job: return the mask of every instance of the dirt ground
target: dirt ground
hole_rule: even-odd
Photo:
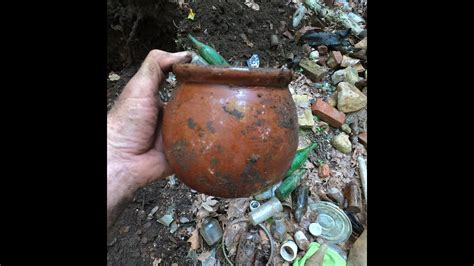
[[[259,54],[261,67],[279,67],[288,61],[288,57],[295,58],[302,50],[301,46],[296,45],[295,41],[284,37],[278,29],[282,25],[281,21],[286,23],[285,32],[294,12],[294,7],[285,5],[284,1],[264,1],[260,4],[260,11],[254,11],[243,4],[232,1],[206,0],[188,3],[196,14],[195,21],[186,20],[188,8],[180,9],[178,5],[163,0],[156,4],[152,1],[140,0],[131,5],[132,1],[108,1],[108,72],[112,71],[122,77],[117,81],[107,81],[107,106],[109,110],[125,85],[136,71],[149,50],[154,48],[170,51],[183,50],[190,45],[185,38],[188,33],[212,45],[233,65],[245,65],[245,61],[254,53]],[[163,180],[139,191],[134,200],[124,212],[112,229],[108,241],[108,254],[107,259],[109,265],[152,265],[155,258],[160,259],[167,265],[174,263],[181,265],[189,265],[193,263],[186,257],[190,245],[186,241],[188,237],[180,239],[180,230],[186,230],[185,224],[174,234],[169,233],[169,228],[158,223],[147,221],[146,217],[153,207],[159,206],[159,213],[164,213],[170,204],[175,204],[178,218],[182,216],[192,220],[191,207],[193,200],[193,192],[183,184],[172,188]],[[270,34],[278,34],[280,45],[270,48]],[[243,32],[254,46],[250,48],[240,36]],[[134,24],[137,24],[132,35]]]
[[[107,71],[118,74],[121,78],[116,81],[107,80],[107,106],[109,110],[125,85],[137,70],[142,60],[151,49],[160,49],[172,52],[186,49],[191,46],[186,37],[188,33],[212,46],[232,65],[245,65],[246,60],[255,52],[260,56],[260,67],[280,67],[287,63],[290,68],[292,63],[305,56],[302,46],[293,39],[295,32],[290,26],[295,7],[291,1],[254,1],[260,5],[260,11],[255,11],[245,5],[243,1],[202,0],[196,1],[174,1],[186,2],[183,6],[166,0],[107,0],[108,62]],[[139,191],[133,201],[125,210],[113,227],[108,237],[107,256],[108,265],[170,265],[174,263],[181,265],[193,265],[193,255],[188,253],[190,245],[187,241],[196,226],[196,222],[193,216],[193,204],[200,195],[178,181],[174,186],[167,180],[162,180]],[[338,131],[313,135],[309,138],[322,144],[310,156],[309,160],[314,166],[310,173],[316,173],[322,157],[336,171],[342,172],[341,179],[357,173],[341,170],[341,161],[354,164],[354,159],[349,156],[339,158],[331,153],[333,149],[328,140]],[[179,228],[171,234],[170,228],[146,218],[153,208],[158,207],[155,217],[163,216],[170,205],[176,209],[174,216]],[[278,35],[279,46],[271,46],[270,39],[272,34]],[[190,7],[196,14],[194,20],[186,20]],[[165,84],[163,90],[169,90],[172,86]],[[328,186],[328,181],[315,186]],[[162,100],[166,101],[168,97],[160,95]],[[357,139],[352,138],[353,142],[357,146]],[[352,119],[358,120],[355,113]],[[342,186],[342,182],[333,186]]]

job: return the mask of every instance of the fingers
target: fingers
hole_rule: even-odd
[[[156,57],[155,59],[159,64],[161,68],[164,73],[168,73],[171,69],[171,66],[176,63],[187,63],[191,61],[192,57],[192,53],[188,51],[179,52],[175,53],[169,53],[158,50],[156,50]]]
[[[184,52],[170,53],[159,50],[152,50],[146,57],[139,70],[129,82],[121,93],[120,98],[127,98],[132,97],[137,98],[154,97],[159,85],[163,80],[166,74],[171,70],[171,66],[176,63],[183,63],[190,62],[192,57],[191,52],[185,51]]]

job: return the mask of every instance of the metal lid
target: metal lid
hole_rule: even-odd
[[[352,232],[352,226],[350,220],[344,212],[336,205],[330,202],[323,201],[319,201],[310,205],[311,210],[318,212],[318,216],[316,222],[321,228],[321,232],[320,236],[328,241],[328,243],[338,243],[346,241],[350,236]]]

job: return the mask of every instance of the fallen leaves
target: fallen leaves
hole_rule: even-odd
[[[227,212],[227,217],[230,221],[234,218],[238,218],[243,217],[247,208],[248,208],[250,203],[250,199],[248,198],[236,198],[238,199],[234,199],[230,200]]]
[[[193,250],[197,250],[200,246],[199,238],[199,234],[198,229],[195,229],[192,233],[191,237],[186,241],[192,244],[191,245],[190,249]]]
[[[194,20],[195,16],[195,14],[191,8],[189,10],[188,17],[187,18],[191,20]]]

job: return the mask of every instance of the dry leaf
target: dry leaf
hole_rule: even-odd
[[[152,265],[155,266],[159,266],[159,265],[161,262],[161,258],[157,259],[155,258]]]
[[[236,198],[238,199],[234,199],[230,200],[227,212],[227,216],[230,221],[233,218],[239,218],[243,216],[250,203],[250,199],[248,198]]]
[[[199,248],[200,247],[199,240],[199,233],[197,229],[195,229],[192,234],[190,238],[186,241],[192,244],[191,245],[190,249],[192,250],[195,250]]]
[[[171,266],[178,266],[178,263],[172,263]]]
[[[194,20],[195,16],[195,14],[191,8],[190,7],[188,17],[187,18],[191,20]]]
[[[202,207],[206,210],[210,212],[213,212],[214,210],[213,208],[208,205],[208,204],[204,202],[204,203],[201,204],[201,208]]]
[[[209,251],[208,251],[201,253],[197,258],[198,260],[202,262],[203,261],[207,260],[211,255],[211,252]]]
[[[218,202],[218,201],[214,199],[215,198],[211,196],[206,199],[206,204],[210,206],[213,206],[217,204]]]

